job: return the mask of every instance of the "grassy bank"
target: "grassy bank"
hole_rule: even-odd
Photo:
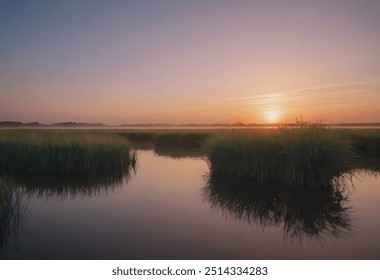
[[[234,131],[238,131],[239,130],[223,129],[205,130],[201,129],[181,130],[156,130],[155,129],[139,131],[138,130],[126,131],[120,130],[116,133],[134,143],[150,142],[156,147],[200,147],[212,137],[219,135],[230,134]],[[380,158],[380,129],[362,129],[358,128],[346,129],[339,129],[333,128],[332,131],[338,132],[341,138],[347,139],[352,145],[353,151],[359,156],[375,157]],[[264,132],[276,132],[286,130],[286,129],[256,129],[245,129],[246,132],[260,134]]]
[[[15,175],[42,174],[51,176],[64,175],[77,175],[86,174],[96,176],[116,171],[114,178],[120,178],[118,171],[123,170],[136,162],[136,156],[132,149],[133,145],[149,144],[159,153],[171,154],[170,149],[203,147],[209,159],[212,170],[240,178],[252,178],[261,182],[274,181],[304,185],[325,183],[335,176],[346,170],[352,156],[351,148],[356,154],[371,157],[379,157],[380,141],[380,129],[328,129],[316,126],[310,127],[305,126],[301,129],[255,129],[233,130],[222,129],[210,130],[195,129],[167,130],[128,130],[124,129],[82,130],[0,130],[0,172]]]
[[[157,147],[192,147],[196,148],[202,146],[207,138],[209,138],[210,134],[206,132],[182,132],[178,133],[172,132],[167,132],[165,133],[157,133],[154,138],[154,142]]]
[[[126,138],[130,141],[134,143],[149,142],[153,143],[155,147],[177,147],[198,148],[202,146],[206,140],[210,137],[212,133],[206,130],[204,131],[181,130],[177,131],[165,131],[155,130],[153,131],[136,131],[120,132],[119,135]]]
[[[5,174],[8,176],[45,175],[43,176],[80,175],[84,174],[97,176],[101,174],[118,171],[127,171],[130,166],[134,166],[137,160],[136,155],[128,141],[116,135],[108,133],[96,133],[56,131],[0,131],[0,174]]]
[[[241,131],[235,131],[221,135],[216,135],[206,142],[205,151],[209,161],[211,172],[215,174],[223,174],[240,179],[251,179],[263,183],[274,182],[292,185],[330,185],[334,179],[349,170],[353,154],[348,140],[335,130],[325,128],[321,126],[310,126],[292,129]]]

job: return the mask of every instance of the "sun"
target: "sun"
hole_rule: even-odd
[[[278,121],[279,117],[279,115],[280,115],[278,111],[274,110],[269,110],[265,112],[265,116],[268,122],[270,123],[274,123]]]

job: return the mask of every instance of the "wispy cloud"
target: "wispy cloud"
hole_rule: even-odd
[[[343,88],[351,87],[356,86],[368,85],[380,83],[380,76],[375,78],[367,79],[362,81],[342,83],[330,84],[321,85],[317,86],[300,88],[292,90],[276,92],[267,93],[250,95],[245,96],[233,97],[225,98],[213,101],[211,104],[226,103],[232,103],[236,104],[236,102],[241,101],[251,101],[250,103],[258,102],[258,104],[278,101],[282,99],[291,97],[296,99],[297,95],[302,95],[307,93],[312,92],[323,90]],[[373,95],[370,92],[369,95]]]
[[[376,78],[367,79],[362,81],[352,82],[343,83],[329,84],[322,85],[313,87],[309,87],[301,88],[293,90],[280,92],[284,94],[299,93],[305,92],[322,90],[327,89],[341,88],[354,86],[367,85],[380,83],[380,77],[376,77]]]
[[[221,98],[216,96],[203,95],[199,94],[177,93],[166,91],[162,89],[158,90],[144,90],[140,92],[156,96],[174,96],[185,102],[172,109],[181,111],[186,110],[192,111],[201,109],[206,110],[209,108],[215,108],[223,106],[241,106],[248,105],[257,106],[255,110],[265,110],[265,107],[274,106],[280,106],[282,111],[287,111],[300,110],[300,108],[311,108],[314,106],[332,106],[355,102],[359,102],[364,99],[371,100],[379,98],[379,93],[373,90],[364,91],[360,86],[380,84],[380,77],[374,77],[354,82],[328,84],[292,89],[292,90],[254,94],[242,96],[234,96]],[[187,99],[200,101],[186,105]]]

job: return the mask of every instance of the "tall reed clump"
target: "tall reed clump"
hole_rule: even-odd
[[[278,144],[277,136],[273,133],[265,131],[259,132],[234,131],[234,132],[213,136],[205,145],[205,151],[212,173],[218,173],[239,178],[250,178],[262,182],[270,181],[280,168],[279,156],[281,152],[281,148]]]
[[[292,129],[253,131],[238,131],[222,135],[217,135],[209,140],[204,147],[208,159],[211,172],[215,174],[223,174],[241,179],[251,179],[263,183],[278,183],[290,185],[323,185],[330,184],[334,178],[348,171],[352,154],[350,144],[338,133],[330,129],[318,125],[314,126],[302,126]]]
[[[279,134],[279,143],[281,147],[281,173],[282,181],[287,184],[304,185],[329,184],[333,178],[338,178],[351,168],[353,156],[352,148],[350,142],[342,135],[336,131],[320,125],[310,125],[312,126],[288,130],[282,130]]]
[[[36,131],[13,131],[13,132],[0,132],[0,174],[5,174],[8,176],[31,175],[31,176],[38,175],[52,176],[61,175],[96,175],[125,170],[136,164],[136,155],[128,141],[116,135],[78,132]]]

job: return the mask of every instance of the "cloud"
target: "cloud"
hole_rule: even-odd
[[[216,100],[210,103],[209,105],[217,104],[228,103],[235,105],[241,104],[245,104],[248,102],[251,104],[262,104],[275,103],[288,100],[294,100],[296,99],[301,100],[308,97],[307,93],[323,90],[325,95],[326,94],[330,95],[332,93],[325,90],[331,89],[348,88],[346,87],[362,86],[380,83],[380,77],[374,77],[376,78],[367,79],[362,81],[342,83],[319,85],[320,86],[308,87],[300,88],[286,91],[258,94],[244,96],[232,97]],[[364,96],[374,96],[378,93],[364,92],[359,92]],[[346,92],[346,91],[341,93],[343,96]]]

